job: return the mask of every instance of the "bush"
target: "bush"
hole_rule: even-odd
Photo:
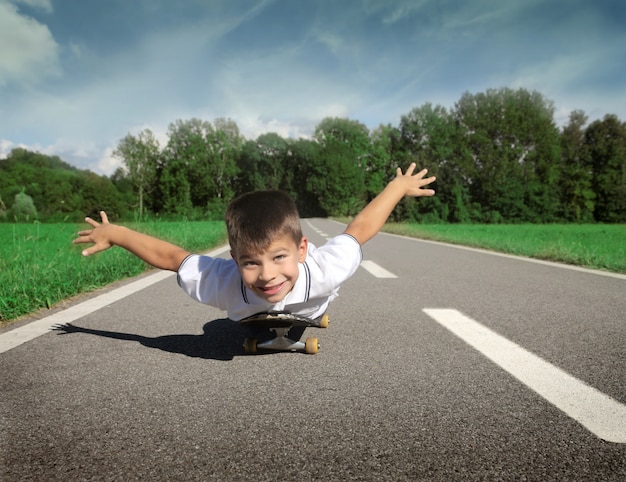
[[[13,206],[8,211],[8,217],[17,221],[29,221],[37,219],[37,210],[34,204],[32,197],[28,195],[23,191],[17,194],[16,194]]]

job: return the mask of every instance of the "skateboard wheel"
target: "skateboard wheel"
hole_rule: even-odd
[[[319,347],[319,343],[317,338],[307,338],[305,344],[305,352],[308,354],[314,354],[318,353]]]
[[[253,338],[246,338],[244,342],[244,350],[246,354],[253,354],[257,353],[257,339]]]
[[[327,328],[329,325],[329,318],[328,314],[324,314],[319,323],[320,328]]]

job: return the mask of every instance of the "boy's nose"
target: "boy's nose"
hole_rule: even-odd
[[[263,281],[271,281],[275,276],[275,271],[272,267],[268,266],[262,266],[259,278]]]

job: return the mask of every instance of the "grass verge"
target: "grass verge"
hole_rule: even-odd
[[[384,226],[384,231],[423,239],[446,242],[491,250],[511,254],[576,265],[584,267],[626,274],[626,225],[573,225],[563,225],[552,224],[544,225],[436,225],[403,224],[390,223]]]
[[[0,224],[0,324],[43,308],[49,308],[56,303],[82,293],[94,290],[118,280],[137,275],[150,267],[123,249],[111,249],[86,258],[80,254],[85,245],[73,245],[72,241],[80,229],[85,229],[85,225],[57,224]],[[138,224],[128,224],[128,226],[184,247],[190,251],[201,252],[226,241],[226,235],[223,221],[209,222],[150,222]]]

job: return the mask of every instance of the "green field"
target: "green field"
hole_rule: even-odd
[[[626,273],[626,225],[579,225],[575,224],[521,225],[436,225],[394,224],[390,223],[383,228],[387,232],[431,240],[464,245],[517,255],[621,273]]]
[[[87,229],[87,224],[0,224],[0,324],[42,308],[48,308],[58,302],[84,292],[88,292],[121,279],[139,274],[147,269],[147,265],[123,249],[111,249],[90,257],[82,257],[81,252],[87,245],[73,245],[72,241],[80,229]],[[227,239],[223,221],[197,223],[183,222],[149,222],[127,226],[172,242],[195,252],[223,243]]]
[[[114,281],[139,274],[148,267],[142,262],[122,249],[111,249],[86,259],[80,253],[84,246],[71,244],[79,229],[85,229],[87,225],[53,224],[0,224],[0,324],[43,308],[48,308],[60,301],[104,286]],[[626,273],[626,225],[435,225],[387,224],[384,231],[428,239],[456,243],[519,255],[533,257],[622,273]],[[128,225],[133,228],[170,241],[194,252],[203,251],[226,241],[226,236],[223,221],[210,222],[150,222]]]

